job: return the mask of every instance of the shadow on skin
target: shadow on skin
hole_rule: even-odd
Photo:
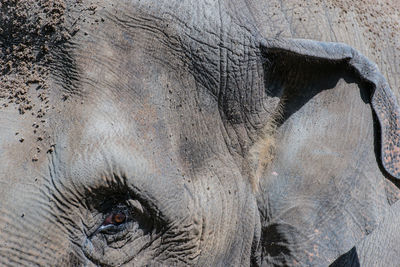
[[[332,263],[329,267],[360,267],[360,264],[357,252],[355,247],[353,247],[350,251],[346,253],[339,257],[336,261]]]
[[[354,83],[358,85],[360,96],[364,103],[370,104],[370,100],[371,90],[369,85],[360,81],[357,76],[348,66],[347,62],[332,62],[330,65],[325,62],[309,61],[299,56],[279,54],[271,54],[268,56],[269,60],[264,66],[266,71],[265,82],[267,86],[266,93],[269,97],[279,97],[282,108],[280,118],[277,122],[278,128],[284,124],[293,114],[297,112],[315,96],[325,90],[335,89],[342,78],[346,83],[350,84]],[[381,137],[379,124],[376,116],[371,107],[371,111],[374,121],[374,146],[376,161],[383,175],[397,187],[400,189],[400,181],[394,178],[387,173],[382,164],[381,157]]]
[[[266,92],[269,97],[277,97],[281,98],[281,103],[283,107],[282,117],[278,124],[280,126],[294,113],[298,111],[316,95],[325,90],[335,89],[340,79],[344,79],[348,83],[357,83],[360,90],[360,95],[364,103],[370,103],[370,93],[368,88],[359,81],[349,69],[346,62],[338,63],[326,64],[326,62],[308,61],[301,57],[272,54],[270,57],[271,59],[265,66],[267,75],[265,76]]]

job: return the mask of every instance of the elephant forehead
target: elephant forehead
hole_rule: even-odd
[[[159,173],[165,173],[172,168],[192,173],[203,172],[203,168],[207,169],[211,159],[225,161],[232,160],[221,132],[222,125],[219,116],[207,117],[210,111],[205,108],[197,107],[184,101],[179,102],[180,107],[176,108],[162,93],[146,97],[142,97],[140,102],[128,95],[122,97],[118,94],[112,96],[99,93],[91,103],[83,104],[73,104],[54,119],[58,124],[61,120],[64,124],[57,128],[59,140],[55,140],[59,147],[65,147],[67,152],[73,157],[78,154],[95,152],[100,153],[113,153],[129,157],[139,156],[146,160],[148,167]],[[216,110],[214,115],[219,115]]]
[[[96,101],[96,107],[90,105],[85,107],[81,112],[82,113],[79,118],[83,124],[71,124],[68,130],[62,135],[60,144],[64,143],[66,148],[70,148],[64,151],[74,158],[78,155],[85,157],[105,157],[105,160],[124,162],[122,165],[129,166],[133,164],[136,168],[145,169],[149,172],[159,173],[157,174],[167,173],[171,162],[170,158],[177,158],[173,154],[173,144],[168,139],[168,132],[164,125],[165,123],[162,118],[151,114],[151,107],[148,113],[140,109],[136,112],[124,110],[109,101]]]

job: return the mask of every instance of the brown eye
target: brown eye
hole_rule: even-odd
[[[118,213],[113,215],[113,221],[116,223],[114,224],[119,224],[124,223],[126,219],[126,215],[123,213]]]
[[[126,220],[126,214],[122,212],[118,212],[110,215],[104,220],[103,225],[103,226],[108,225],[119,225],[125,222]]]

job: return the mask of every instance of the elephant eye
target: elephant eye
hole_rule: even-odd
[[[108,234],[113,234],[122,230],[123,230],[130,221],[129,219],[128,210],[125,210],[121,211],[114,211],[112,212],[106,217],[101,225],[96,232],[98,232]]]
[[[101,234],[101,238],[105,239],[109,243],[115,242],[111,240],[121,240],[124,238],[129,239],[128,236],[145,235],[159,230],[160,226],[164,224],[163,221],[157,220],[160,217],[154,215],[155,206],[148,202],[144,199],[123,187],[114,186],[111,182],[111,186],[92,189],[87,200],[88,206],[93,213],[94,218],[98,218],[90,230],[88,235],[90,239],[94,238],[96,235]]]
[[[102,225],[102,226],[111,225],[118,225],[122,224],[126,221],[127,217],[128,216],[124,213],[126,212],[117,212],[109,215],[104,221]]]

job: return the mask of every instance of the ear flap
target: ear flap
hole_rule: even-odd
[[[374,137],[373,122],[368,105],[363,105],[357,92],[346,90],[356,88],[361,83],[371,89],[367,97],[360,86],[361,98],[371,104],[380,123],[381,145],[381,161],[385,171],[393,177],[400,179],[400,112],[394,96],[384,78],[379,72],[377,66],[354,49],[344,44],[336,43],[327,43],[297,39],[262,39],[260,48],[262,56],[265,61],[264,75],[267,98],[279,98],[283,104],[283,118],[279,127],[275,142],[276,151],[274,161],[262,172],[257,200],[261,218],[261,239],[253,259],[254,263],[261,265],[327,266],[335,261],[339,256],[348,251],[376,228],[390,208],[386,193],[386,180],[376,162],[373,139]],[[353,96],[357,98],[358,102],[354,102]]]
[[[263,39],[261,42],[261,49],[268,54],[285,54],[294,57],[302,58],[302,60],[312,62],[329,62],[332,64],[344,63],[357,74],[362,81],[370,84],[372,88],[370,101],[374,111],[380,123],[381,145],[381,157],[382,165],[387,172],[395,178],[400,179],[400,110],[395,98],[387,82],[379,70],[376,64],[371,61],[356,50],[346,44],[338,43],[319,42],[310,40],[300,39]]]

